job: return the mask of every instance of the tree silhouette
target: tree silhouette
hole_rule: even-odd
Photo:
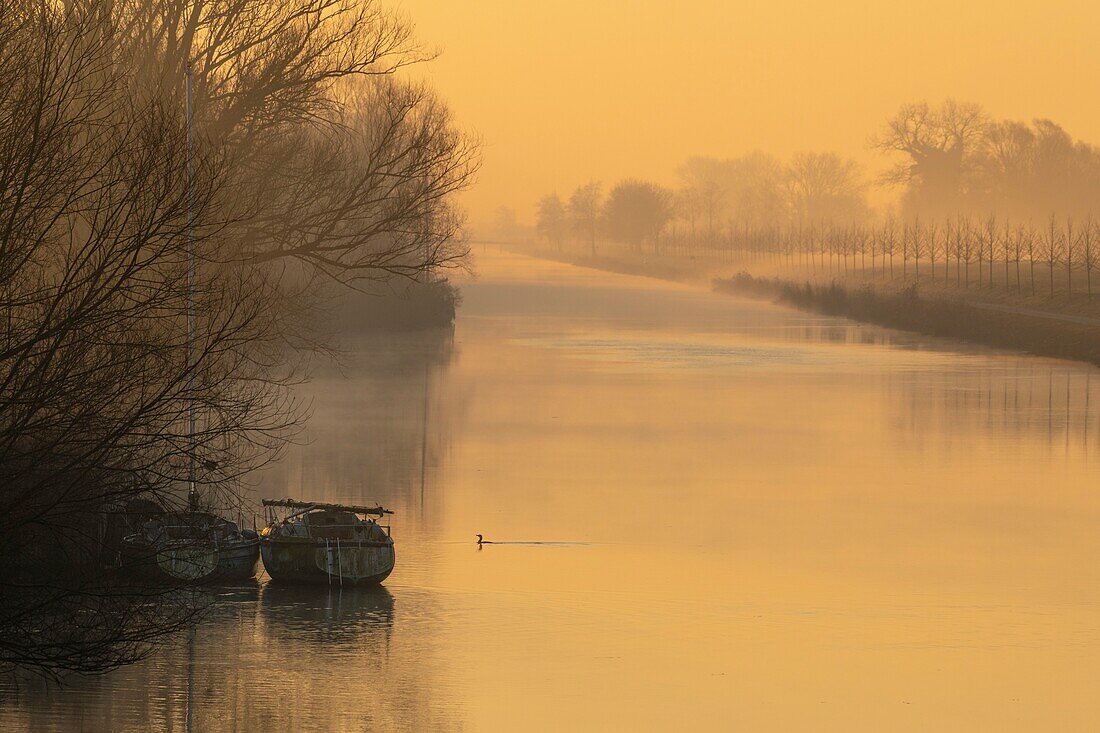
[[[610,236],[640,250],[643,241],[649,240],[656,254],[660,234],[673,215],[673,197],[671,192],[652,183],[632,180],[619,182],[612,190],[604,207],[603,213]]]
[[[975,165],[975,155],[983,143],[988,126],[987,116],[978,105],[949,100],[934,109],[926,102],[905,105],[889,120],[879,135],[872,139],[873,146],[884,152],[895,154],[901,158],[884,176],[884,181],[906,186],[906,203],[911,212],[938,215],[949,214],[960,210],[964,193],[968,190],[968,178]]]
[[[596,232],[601,209],[602,195],[602,186],[597,182],[591,182],[577,188],[570,197],[568,205],[568,211],[571,228],[579,237],[588,242],[592,256],[596,256]]]
[[[557,193],[544,196],[536,205],[536,229],[539,235],[547,239],[550,244],[554,246],[560,251],[565,238],[568,232],[569,224],[566,209]]]

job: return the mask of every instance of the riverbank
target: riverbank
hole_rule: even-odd
[[[599,254],[595,255],[536,248],[532,249],[517,247],[509,250],[516,253],[550,261],[601,270],[618,274],[649,277],[674,282],[708,285],[717,276],[729,271],[729,267],[723,268],[713,262],[688,258],[657,257],[644,255],[640,258],[615,255]]]
[[[1028,352],[1036,355],[1078,360],[1100,365],[1100,323],[1084,318],[953,299],[922,297],[917,286],[913,285],[900,292],[881,292],[868,285],[854,288],[834,283],[828,285],[800,284],[780,279],[757,278],[743,272],[731,278],[714,279],[714,291],[775,300],[802,309],[830,315],[841,316],[877,325],[934,336],[959,339],[978,344]]]
[[[922,282],[905,286],[889,283],[875,285],[865,282],[846,283],[842,281],[812,282],[783,277],[762,277],[743,272],[730,278],[728,265],[711,261],[646,255],[638,259],[606,254],[594,256],[537,249],[524,252],[537,257],[612,272],[708,286],[719,292],[773,300],[804,310],[845,317],[881,326],[1050,357],[1069,359],[1100,365],[1100,318],[1091,317],[1080,303],[1007,297],[1004,293],[988,292],[986,301],[964,299],[943,288]],[[1033,307],[1040,302],[1050,311]]]
[[[399,331],[411,331],[452,326],[462,296],[457,287],[443,278],[430,283],[411,282],[403,283],[398,288],[376,292],[351,292],[341,293],[341,302],[334,315],[334,322],[342,332]]]

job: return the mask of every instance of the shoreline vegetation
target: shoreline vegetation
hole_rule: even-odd
[[[381,293],[357,292],[346,294],[338,309],[336,321],[341,331],[348,332],[379,331],[392,332],[417,331],[427,329],[452,327],[462,300],[461,290],[444,278],[433,282],[408,282]]]
[[[717,288],[759,294],[764,291],[793,305],[903,329],[1097,363],[1100,300],[1100,147],[1078,139],[1052,119],[1016,120],[994,118],[976,103],[948,99],[937,104],[921,101],[904,104],[867,138],[886,166],[872,177],[859,162],[831,151],[804,151],[782,158],[761,150],[731,157],[697,156],[683,161],[674,184],[624,177],[605,191],[600,181],[581,182],[567,197],[549,191],[535,203],[534,244],[593,267],[676,280],[721,281]],[[501,209],[494,229],[498,238],[516,240],[524,234],[511,211]],[[873,206],[869,192],[875,186],[893,189],[889,199]]]
[[[518,249],[525,254],[611,272],[707,286],[716,292],[773,301],[810,312],[841,317],[890,328],[1048,357],[1075,360],[1100,365],[1100,318],[1091,318],[1087,308],[1064,297],[1055,300],[1041,299],[1037,302],[992,291],[985,300],[969,299],[945,291],[928,280],[890,281],[875,283],[841,275],[823,279],[823,273],[806,273],[805,277],[751,274],[745,267],[730,276],[731,266],[708,258],[653,256],[636,258],[627,253],[615,257],[605,245],[597,256],[550,251],[544,248]],[[765,259],[755,263],[760,272],[775,269]]]
[[[922,296],[915,282],[899,292],[883,292],[868,284],[853,288],[837,282],[827,284],[799,283],[777,278],[756,278],[745,271],[731,277],[714,279],[713,289],[717,292],[767,299],[825,315],[846,317],[860,322],[937,337],[950,338],[991,347],[1027,352],[1034,355],[1075,360],[1100,365],[1100,322],[1094,325],[1079,321],[1057,320],[1053,314],[1032,311],[1026,312],[994,309],[988,304]]]
[[[470,185],[480,164],[478,139],[464,131],[433,86],[404,71],[434,58],[436,52],[417,39],[411,19],[382,0],[297,0],[178,4],[133,0],[42,3],[19,0],[7,7],[0,37],[0,328],[0,496],[6,515],[0,546],[0,674],[30,672],[56,681],[71,673],[95,674],[132,663],[198,621],[214,598],[195,577],[155,586],[136,577],[125,561],[126,538],[145,532],[146,520],[163,512],[247,518],[255,507],[249,487],[259,470],[279,459],[310,417],[296,387],[339,352],[338,331],[384,324],[397,329],[449,324],[459,297],[444,277],[468,264],[465,216],[454,197]],[[360,301],[368,291],[398,295]]]

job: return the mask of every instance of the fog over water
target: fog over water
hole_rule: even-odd
[[[213,619],[136,666],[54,690],[29,683],[4,691],[0,728],[40,730],[597,730],[616,729],[880,731],[1067,730],[1100,714],[1093,683],[1100,670],[1100,497],[1094,489],[1100,458],[1100,373],[1090,367],[894,332],[685,286],[542,261],[476,246],[477,278],[463,283],[464,302],[452,334],[344,334],[345,360],[300,389],[313,406],[304,441],[258,479],[257,495],[382,503],[391,508],[398,567],[381,590],[286,588],[260,581],[257,587],[223,589]],[[501,544],[476,547],[475,533]]]

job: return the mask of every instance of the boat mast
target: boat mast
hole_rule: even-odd
[[[188,433],[189,455],[188,480],[188,507],[193,511],[198,509],[198,494],[196,484],[195,456],[196,446],[196,412],[194,391],[194,343],[196,327],[194,295],[195,278],[194,225],[193,198],[194,190],[193,139],[193,115],[192,94],[193,78],[192,67],[189,60],[186,70],[186,106],[187,148],[186,152],[187,180],[187,323],[188,330],[187,343],[188,404]]]

